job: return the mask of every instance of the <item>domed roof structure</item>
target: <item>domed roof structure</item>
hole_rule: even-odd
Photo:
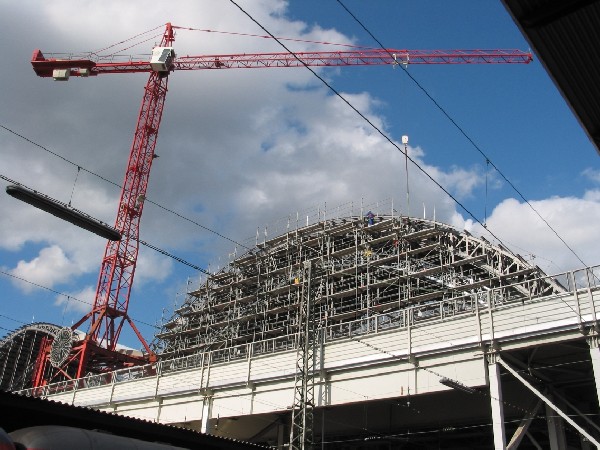
[[[31,382],[36,358],[39,352],[40,347],[47,337],[54,338],[60,331],[62,327],[48,323],[31,323],[23,326],[6,335],[0,342],[0,389],[7,391],[13,391],[31,387]]]
[[[473,310],[477,305],[505,303],[564,290],[559,284],[547,278],[541,271],[507,249],[435,221],[370,213],[362,217],[350,217],[323,221],[291,231],[260,244],[206,279],[198,289],[189,292],[185,301],[157,335],[155,342],[162,360],[219,349],[227,350],[230,357],[245,356],[244,344],[263,341],[266,352],[293,348],[296,337],[302,329],[302,306],[310,299],[314,329],[323,328],[330,338],[359,334],[409,323]],[[491,298],[491,289],[504,286],[502,298]]]

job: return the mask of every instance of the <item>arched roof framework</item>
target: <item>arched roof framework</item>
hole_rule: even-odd
[[[8,391],[13,391],[31,387],[31,381],[32,373],[39,350],[41,344],[45,337],[51,336],[53,339],[62,327],[48,323],[40,322],[25,325],[6,335],[0,342],[0,389]]]
[[[163,327],[155,342],[162,358],[166,359],[218,349],[238,348],[242,344],[278,338],[278,349],[291,348],[300,329],[298,322],[299,310],[307,284],[305,266],[311,264],[311,294],[314,304],[317,327],[325,328],[332,338],[339,331],[340,335],[367,333],[372,326],[382,328],[406,325],[407,321],[428,320],[444,314],[472,311],[474,302],[482,306],[515,301],[564,290],[561,286],[547,277],[541,270],[503,247],[440,223],[428,220],[384,215],[372,217],[350,217],[328,220],[293,230],[260,244],[205,280],[199,288],[189,293],[183,304]],[[375,318],[365,327],[364,318]],[[497,298],[491,298],[492,291]]]

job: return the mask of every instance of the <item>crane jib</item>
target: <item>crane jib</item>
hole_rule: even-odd
[[[122,61],[116,61],[114,56],[108,57],[96,56],[95,60],[67,55],[63,58],[45,58],[40,50],[35,50],[31,62],[34,70],[39,77],[52,77],[56,80],[66,80],[71,76],[86,77],[106,73],[168,72],[178,70],[224,69],[233,68],[265,68],[315,66],[327,67],[332,66],[442,64],[528,64],[534,59],[531,53],[513,49],[507,50],[417,50],[393,49],[364,49],[352,51],[325,51],[286,53],[261,53],[227,54],[176,57],[172,47],[155,47],[150,60],[135,60],[127,57]]]

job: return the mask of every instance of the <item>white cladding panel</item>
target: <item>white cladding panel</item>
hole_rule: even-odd
[[[278,378],[292,375],[295,373],[296,365],[296,358],[297,352],[294,350],[281,353],[276,353],[256,356],[252,359],[250,371],[251,375],[251,379]]]
[[[212,397],[212,417],[227,417],[245,415],[253,413],[252,408],[252,391],[248,388],[238,388],[219,392]]]
[[[382,372],[380,368],[370,370],[362,370],[353,377],[349,378],[338,379],[332,376],[332,380],[328,387],[328,391],[329,405],[341,404],[354,402],[367,401],[376,399],[397,397],[401,394],[404,385],[405,393],[408,386],[408,377],[405,372],[393,371],[388,371]]]
[[[282,411],[291,407],[294,401],[293,380],[284,380],[258,384],[257,383],[252,400],[252,405],[253,413],[263,413],[275,411]],[[315,387],[315,399],[317,395],[317,390]]]
[[[248,359],[242,359],[228,362],[219,363],[212,365],[208,380],[211,387],[221,386],[224,385],[245,383],[248,377]]]
[[[110,401],[112,389],[112,385],[107,385],[105,386],[96,387],[85,389],[81,389],[77,391],[76,396],[76,404],[80,406],[88,406],[107,403]],[[70,403],[70,399],[68,402]]]
[[[112,397],[112,402],[121,402],[143,398],[147,396],[149,392],[155,391],[158,380],[155,376],[151,378],[136,380],[132,380],[115,384],[114,387]]]
[[[157,413],[158,411],[155,405],[146,403],[126,403],[120,404],[112,412],[119,414],[124,416],[137,418],[142,420],[151,421],[155,421],[157,418]]]
[[[433,323],[427,326],[412,327],[411,334],[412,353],[436,349],[440,349],[456,347],[467,344],[472,344],[479,341],[477,319],[475,315],[468,314],[450,319]]]
[[[195,390],[199,390],[202,386],[202,371],[201,367],[196,369],[188,370],[181,372],[174,372],[163,374],[159,379],[159,383],[157,391],[157,396],[164,396],[173,395],[182,392],[187,392]]]
[[[185,397],[187,398],[178,398],[176,402],[170,403],[165,401],[160,408],[160,423],[182,423],[202,419],[203,409],[203,402],[193,398]]]

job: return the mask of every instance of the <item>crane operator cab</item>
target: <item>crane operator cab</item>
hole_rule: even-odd
[[[173,66],[173,62],[175,58],[175,52],[173,47],[155,47],[152,52],[150,64],[153,71],[158,72],[167,76]]]

